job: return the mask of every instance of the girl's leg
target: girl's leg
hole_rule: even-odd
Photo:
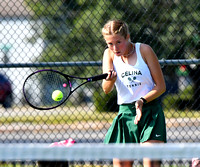
[[[143,166],[146,167],[160,167],[161,165],[161,164],[160,160],[156,160],[152,161],[150,159],[146,158],[144,158],[143,161]],[[145,145],[143,144],[148,145],[154,143],[165,143],[162,141],[154,140],[151,140],[147,141],[141,144]]]
[[[123,160],[124,161],[117,159],[113,159],[113,167],[132,167],[133,161]]]

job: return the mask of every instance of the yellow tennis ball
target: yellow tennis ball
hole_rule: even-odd
[[[55,101],[61,101],[63,97],[63,93],[59,90],[54,90],[56,91],[53,91],[52,95],[52,99]]]

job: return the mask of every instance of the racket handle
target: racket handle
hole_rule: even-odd
[[[99,80],[106,79],[106,77],[109,75],[106,73],[104,74],[103,74],[91,77],[87,80],[91,81],[95,81]]]

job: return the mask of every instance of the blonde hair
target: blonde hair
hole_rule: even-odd
[[[124,22],[120,20],[111,20],[107,22],[102,29],[102,34],[103,36],[108,35],[113,35],[118,34],[124,37],[125,38],[127,38],[128,33],[129,35],[129,30],[127,24]]]

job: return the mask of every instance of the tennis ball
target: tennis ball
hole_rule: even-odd
[[[56,91],[53,91],[52,95],[52,99],[55,101],[61,101],[63,97],[63,93],[59,90],[54,90]]]

